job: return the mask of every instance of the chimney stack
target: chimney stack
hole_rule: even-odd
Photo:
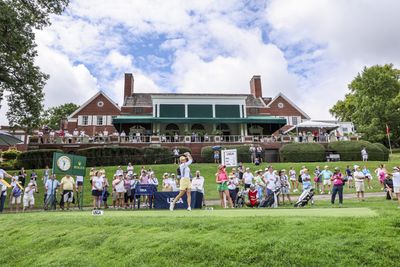
[[[125,73],[124,93],[124,99],[131,96],[133,94],[134,90],[134,78],[132,74],[133,73]]]
[[[250,92],[253,96],[257,98],[262,97],[262,92],[261,79],[260,75],[254,75],[250,81]]]

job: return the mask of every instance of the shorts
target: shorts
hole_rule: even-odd
[[[323,181],[323,185],[331,185],[331,180],[325,179]]]
[[[259,201],[251,201],[247,203],[246,202],[246,206],[251,207],[258,207],[259,203]]]
[[[347,176],[348,181],[352,181],[353,179],[353,177],[351,176]]]
[[[124,199],[124,197],[125,193],[123,192],[116,192],[116,199]]]
[[[92,196],[99,197],[102,195],[102,191],[96,190],[92,190]]]
[[[21,202],[21,196],[17,196],[19,197],[12,197],[11,200],[11,204],[20,204]]]
[[[82,181],[78,181],[77,184],[77,186],[82,186],[83,184],[83,182]]]
[[[180,188],[178,188],[182,191],[183,190],[190,190],[191,188],[191,183],[190,178],[186,177],[184,177],[180,179]]]
[[[400,186],[394,186],[393,191],[395,193],[400,193]]]
[[[244,184],[244,188],[246,189],[250,188],[251,184]]]
[[[297,181],[297,178],[295,177],[290,177],[290,181]]]
[[[364,192],[365,190],[364,182],[356,182],[355,184],[356,192]]]
[[[217,190],[220,192],[222,192],[226,190],[229,190],[228,187],[227,183],[225,182],[222,183],[217,185]]]
[[[112,197],[113,201],[116,201],[117,197],[117,194],[114,190],[112,193]]]
[[[68,202],[72,203],[73,201],[73,194],[72,190],[64,190],[63,193],[63,199],[64,203]]]
[[[24,207],[29,207],[30,205],[33,206],[34,204],[34,198],[33,196],[29,196],[25,195],[23,199],[23,203]]]
[[[290,194],[289,193],[289,188],[287,187],[282,187],[281,190],[281,194],[286,195]]]

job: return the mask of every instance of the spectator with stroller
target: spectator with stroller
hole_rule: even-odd
[[[46,211],[49,207],[49,204],[51,209],[55,210],[57,201],[56,198],[56,190],[59,188],[60,184],[58,180],[56,180],[56,175],[54,174],[52,174],[45,184],[46,195],[46,199],[45,203],[44,208]]]
[[[68,174],[62,178],[60,183],[61,199],[60,205],[62,210],[64,210],[65,204],[66,202],[67,204],[67,209],[68,211],[70,207],[70,203],[72,203],[74,199],[74,193],[76,190],[76,186],[73,177]]]
[[[243,175],[244,188],[246,189],[250,188],[250,185],[254,183],[253,182],[254,177],[252,173],[250,172],[250,168],[246,168],[246,170]]]
[[[260,201],[257,196],[258,194],[257,190],[256,189],[255,185],[251,184],[249,189],[247,193],[248,199],[247,197],[246,206],[248,207],[255,208],[253,207],[258,207],[260,203]]]
[[[301,178],[303,186],[303,193],[306,190],[310,190],[312,187],[311,181],[311,177],[309,173],[309,169],[305,168],[302,171]]]
[[[338,167],[335,167],[334,172],[334,173],[331,178],[331,180],[333,184],[331,200],[331,204],[333,205],[335,204],[335,200],[337,193],[339,196],[339,207],[342,207],[343,201],[343,194],[344,178]]]
[[[329,169],[329,166],[325,165],[327,166],[324,166],[324,170],[321,173],[322,180],[323,184],[322,191],[319,193],[324,194],[325,194],[326,190],[326,187],[328,187],[328,194],[331,194],[331,178],[333,174]]]
[[[233,208],[233,204],[232,199],[229,192],[228,183],[228,176],[224,165],[219,165],[218,168],[218,172],[217,170],[216,177],[217,189],[219,193],[221,203],[221,207],[226,208],[228,207],[225,204],[225,196],[231,208]]]
[[[298,187],[299,183],[297,178],[296,176],[296,172],[292,166],[291,165],[289,172],[289,177],[292,189],[293,188],[294,193],[298,191]]]
[[[400,171],[398,167],[394,167],[393,170],[393,192],[396,196],[398,201],[398,208],[400,208]]]
[[[357,194],[357,199],[363,201],[364,201],[365,184],[364,186],[364,184],[365,176],[358,165],[355,165],[354,168],[354,174],[353,174],[355,182],[355,186]]]
[[[24,188],[23,205],[23,211],[27,210],[28,209],[32,210],[34,206],[34,194],[36,190],[36,185],[32,182],[31,181],[25,189]]]

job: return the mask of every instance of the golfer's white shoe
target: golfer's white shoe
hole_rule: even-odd
[[[170,209],[169,207],[170,211],[172,211],[174,210],[174,205],[171,201],[170,205]]]
[[[191,211],[191,207],[190,206],[186,209],[189,211]]]

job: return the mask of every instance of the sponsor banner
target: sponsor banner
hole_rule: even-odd
[[[63,174],[76,175],[85,176],[86,168],[86,157],[69,154],[61,153],[55,152],[57,153],[53,153],[53,173],[58,174]]]
[[[237,165],[237,149],[226,149],[221,151],[222,157],[222,161],[221,163],[227,167],[236,167]]]
[[[157,209],[169,209],[170,205],[170,204],[178,194],[180,192],[156,192],[154,195],[154,208]],[[191,205],[192,209],[196,209],[194,208],[201,209],[202,207],[202,203],[203,195],[201,192],[193,191],[191,193]],[[174,210],[175,209],[187,209],[188,205],[187,204],[187,198],[186,193],[180,200],[176,202]]]

